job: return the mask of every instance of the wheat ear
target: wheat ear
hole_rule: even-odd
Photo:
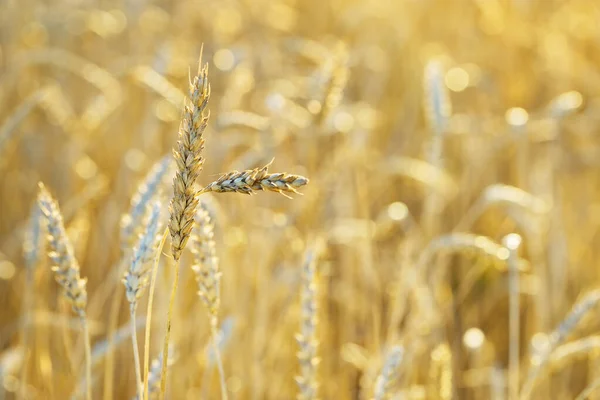
[[[169,154],[155,163],[139,185],[137,190],[131,200],[129,213],[125,214],[121,219],[121,227],[120,234],[121,246],[123,250],[130,248],[134,241],[137,231],[142,224],[142,219],[149,209],[148,205],[156,196],[160,191],[161,185],[172,164],[172,159]]]
[[[87,297],[86,280],[80,277],[80,267],[74,256],[73,249],[65,230],[62,216],[58,205],[41,182],[39,185],[38,204],[45,217],[48,236],[48,244],[49,248],[48,255],[53,264],[52,270],[56,280],[62,288],[62,294],[70,304],[73,310],[79,317],[82,324],[84,338],[86,369],[87,400],[91,400],[91,351],[89,330],[86,313]]]
[[[286,193],[300,193],[296,190],[309,182],[308,178],[298,175],[283,173],[273,173],[269,174],[268,169],[272,162],[260,168],[242,171],[233,171],[223,175],[218,179],[205,187],[201,192],[234,192],[246,194],[252,194],[258,191],[270,191],[280,193],[287,197]]]
[[[170,219],[168,227],[171,235],[171,250],[175,263],[175,275],[170,298],[163,352],[163,364],[161,380],[161,398],[164,398],[166,387],[166,368],[168,348],[171,329],[171,319],[179,277],[179,258],[189,239],[194,223],[194,216],[198,202],[197,191],[194,186],[197,178],[201,172],[204,160],[202,156],[204,145],[203,134],[207,126],[210,114],[207,107],[210,96],[210,86],[208,80],[208,64],[202,65],[201,54],[197,74],[190,83],[188,103],[184,107],[183,118],[180,126],[177,147],[174,151],[174,156],[177,166],[177,170],[173,183],[173,195],[170,205]]]
[[[392,397],[394,387],[397,381],[399,373],[399,369],[404,357],[404,351],[403,347],[396,345],[391,348],[385,360],[384,365],[375,383],[374,398],[376,400],[386,400]]]
[[[316,264],[316,255],[313,251],[309,251],[306,255],[303,267],[303,280],[301,298],[301,315],[300,332],[295,336],[299,347],[297,355],[300,366],[300,375],[295,378],[299,388],[297,400],[312,400],[317,399],[318,390],[317,367],[319,360],[317,355],[318,341],[316,329],[318,320],[317,313],[317,287]]]
[[[159,229],[160,203],[156,202],[152,206],[149,218],[145,229],[134,249],[131,262],[128,269],[125,273],[123,280],[126,290],[126,296],[130,305],[132,343],[133,347],[138,396],[143,399],[143,386],[140,365],[139,349],[137,340],[136,323],[136,313],[138,301],[146,290],[149,284],[151,269],[149,264],[152,260],[157,243],[157,237]]]
[[[194,264],[192,268],[199,288],[198,293],[206,307],[210,320],[212,342],[214,349],[220,376],[221,390],[223,399],[227,399],[227,390],[221,356],[217,342],[217,335],[218,317],[220,305],[220,287],[221,273],[217,256],[214,238],[214,224],[209,211],[205,203],[200,202],[195,218],[197,226],[192,235],[192,251],[194,255]]]

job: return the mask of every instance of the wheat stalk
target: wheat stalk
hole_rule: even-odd
[[[86,368],[87,399],[91,400],[91,356],[89,328],[86,315],[87,296],[86,279],[80,278],[80,267],[74,256],[72,246],[66,234],[62,216],[58,205],[41,182],[39,185],[38,204],[46,219],[46,226],[48,234],[49,257],[53,264],[52,270],[56,280],[62,288],[62,294],[70,304],[73,310],[79,317],[82,324],[82,329],[84,337]]]
[[[296,340],[300,349],[297,354],[300,366],[300,375],[295,378],[299,389],[297,400],[312,400],[317,399],[318,383],[317,376],[317,367],[319,360],[317,353],[318,341],[316,329],[318,320],[317,313],[317,293],[316,270],[316,255],[313,251],[309,251],[306,255],[303,267],[303,280],[301,298],[301,320],[300,331],[296,336]]]
[[[431,360],[429,373],[428,392],[428,396],[431,398],[437,398],[447,400],[452,398],[452,356],[450,348],[447,343],[440,343],[431,353]]]
[[[250,195],[258,191],[270,191],[279,193],[287,197],[286,193],[292,193],[299,194],[297,189],[307,184],[309,180],[303,176],[284,173],[273,173],[269,174],[268,169],[272,161],[263,167],[242,171],[233,171],[223,175],[218,179],[205,187],[201,192],[233,192],[246,194]]]
[[[511,400],[518,400],[519,390],[519,366],[520,362],[519,358],[520,314],[520,276],[518,262],[518,255],[517,253],[521,243],[521,237],[516,234],[509,234],[503,238],[503,244],[509,251],[508,261],[509,269],[509,380],[509,391]]]

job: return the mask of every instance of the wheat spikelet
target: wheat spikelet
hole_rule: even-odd
[[[149,218],[144,230],[140,236],[137,244],[133,251],[132,259],[127,270],[124,275],[123,282],[126,289],[126,295],[132,309],[136,309],[138,300],[144,293],[149,283],[149,275],[151,271],[149,263],[152,261],[157,243],[158,235],[160,228],[159,220],[160,212],[160,202],[155,202],[151,207]]]
[[[300,375],[295,378],[299,388],[297,400],[311,400],[317,398],[318,385],[317,374],[317,367],[319,360],[317,354],[318,340],[316,332],[317,322],[317,294],[316,271],[316,254],[310,250],[305,257],[303,268],[303,281],[301,299],[301,320],[300,333],[295,336],[299,347],[297,355],[300,366]]]
[[[192,268],[199,288],[199,295],[206,306],[211,319],[211,324],[215,326],[217,325],[220,302],[220,285],[221,273],[215,247],[214,234],[214,223],[211,217],[208,209],[205,203],[200,202],[195,218],[197,226],[192,235],[192,251],[194,255],[194,264]]]
[[[246,194],[252,194],[257,191],[269,191],[276,192],[288,197],[285,193],[294,193],[299,194],[297,189],[307,184],[309,180],[303,176],[284,173],[275,173],[269,174],[268,169],[272,162],[261,168],[257,168],[240,172],[233,171],[221,176],[219,179],[211,183],[204,188],[201,192],[234,192]]]
[[[202,169],[204,160],[201,153],[204,147],[203,133],[207,125],[210,113],[206,110],[210,94],[210,86],[208,80],[208,64],[202,66],[200,60],[198,73],[190,83],[189,96],[189,103],[185,105],[182,121],[180,125],[177,147],[174,151],[174,155],[177,165],[177,171],[173,183],[173,197],[170,204],[171,215],[169,225],[172,242],[171,247],[173,258],[177,261],[186,245],[193,227],[195,212],[198,202],[194,185]]]
[[[72,246],[66,234],[62,217],[58,205],[41,182],[39,186],[38,203],[40,208],[46,219],[46,225],[48,233],[49,256],[53,264],[52,270],[55,274],[56,281],[59,283],[63,290],[63,294],[71,305],[74,312],[81,317],[85,317],[86,313],[85,309],[87,302],[86,280],[80,278],[80,269],[77,261],[74,256]]]
[[[404,357],[404,350],[402,346],[396,345],[391,348],[385,360],[384,365],[375,383],[374,396],[374,400],[386,400],[391,398],[393,394],[393,390],[398,378],[399,373],[399,369]]]
[[[172,164],[171,156],[167,155],[153,165],[151,169],[139,185],[137,190],[131,201],[129,213],[124,215],[121,219],[121,228],[120,235],[122,250],[130,247],[139,228],[142,218],[148,210],[148,205],[153,198],[159,193],[161,184],[169,171]]]

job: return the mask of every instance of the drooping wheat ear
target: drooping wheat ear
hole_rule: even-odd
[[[317,367],[319,360],[317,354],[317,350],[319,342],[316,333],[318,319],[317,314],[317,287],[316,264],[316,253],[310,250],[306,255],[303,267],[303,280],[301,298],[301,319],[300,332],[295,336],[299,347],[297,355],[300,366],[300,375],[295,378],[299,388],[297,400],[311,400],[317,398],[318,385],[317,374]]]
[[[531,364],[527,379],[523,385],[520,395],[520,399],[525,400],[530,398],[536,383],[542,372],[545,371],[552,352],[561,344],[570,332],[572,332],[581,320],[589,311],[600,303],[600,289],[596,289],[584,295],[582,299],[575,304],[569,313],[563,320],[556,329],[549,334],[547,343],[539,354],[534,355],[531,359]]]
[[[299,194],[297,189],[307,184],[309,180],[303,176],[284,173],[275,173],[269,174],[268,169],[272,161],[261,168],[257,168],[240,172],[233,171],[221,176],[219,179],[211,183],[202,190],[202,192],[234,192],[246,194],[252,194],[258,191],[270,191],[280,193],[287,197],[286,193],[294,193]]]
[[[161,184],[169,171],[172,164],[172,160],[171,155],[167,155],[153,165],[151,169],[139,185],[137,190],[132,198],[129,213],[124,215],[121,220],[121,227],[120,236],[122,249],[126,249],[130,248],[141,225],[141,220],[149,209],[147,206],[156,196],[160,191]]]
[[[387,356],[383,367],[375,383],[374,396],[374,400],[386,400],[391,398],[393,394],[395,386],[397,382],[399,374],[399,368],[404,357],[404,350],[402,346],[394,345],[390,350]]]
[[[171,246],[173,258],[177,261],[186,245],[192,230],[194,221],[194,216],[198,201],[194,184],[202,169],[204,160],[202,156],[204,145],[203,133],[208,123],[210,112],[206,109],[210,95],[210,86],[208,80],[208,64],[202,65],[200,60],[198,73],[190,83],[189,100],[184,108],[182,121],[180,125],[177,146],[173,153],[177,164],[177,171],[173,183],[173,196],[170,206],[171,215],[169,225],[172,242]]]
[[[160,214],[160,202],[155,202],[150,208],[150,214],[144,230],[140,236],[138,242],[133,251],[132,258],[127,271],[125,272],[123,280],[126,290],[126,295],[132,309],[136,309],[139,300],[147,288],[149,283],[149,275],[151,271],[151,267],[150,263],[153,259],[155,250],[158,242],[158,235],[160,228],[159,218]]]
[[[440,61],[436,60],[432,60],[426,64],[424,74],[424,95],[425,93],[424,104],[426,118],[430,128],[434,134],[439,135],[443,134],[447,129],[452,110],[450,99],[447,89],[444,83],[444,70]]]
[[[211,217],[208,209],[205,203],[200,202],[195,218],[197,226],[192,235],[194,262],[193,269],[199,289],[198,293],[207,308],[211,321],[211,325],[217,326],[220,303],[220,285],[221,273],[217,256],[214,235],[214,223]]]
[[[66,234],[62,216],[58,205],[40,181],[39,185],[38,204],[45,217],[46,227],[48,234],[49,257],[53,264],[52,270],[56,280],[62,288],[63,295],[71,305],[72,309],[80,318],[82,325],[82,332],[84,339],[84,344],[86,368],[86,400],[92,400],[91,389],[92,382],[91,375],[91,351],[89,326],[86,315],[87,296],[86,279],[81,279],[79,265],[74,255],[72,246]]]
[[[66,234],[62,217],[58,205],[46,189],[40,182],[39,186],[38,203],[40,208],[46,219],[46,223],[48,234],[49,256],[53,264],[52,270],[55,274],[56,280],[63,289],[63,295],[71,305],[74,312],[81,317],[85,317],[86,313],[85,309],[87,304],[86,279],[81,279],[79,265],[74,255],[72,246]]]
[[[431,353],[431,361],[428,382],[428,398],[447,400],[452,398],[452,369],[451,364],[452,360],[450,348],[447,343],[440,343]]]

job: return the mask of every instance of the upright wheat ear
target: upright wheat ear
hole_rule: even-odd
[[[65,230],[62,216],[57,204],[46,189],[40,182],[40,188],[38,198],[38,203],[40,208],[46,219],[48,234],[49,256],[53,264],[52,271],[54,272],[56,280],[63,289],[62,293],[67,300],[71,305],[74,312],[81,317],[85,317],[86,313],[85,309],[87,304],[86,280],[80,277],[80,268],[78,263],[74,256],[73,249]]]
[[[56,280],[62,288],[62,294],[70,304],[74,312],[80,317],[84,338],[85,349],[86,369],[87,399],[91,400],[91,356],[89,330],[86,315],[87,296],[86,279],[80,278],[80,267],[74,256],[73,248],[66,234],[62,216],[58,205],[41,182],[39,186],[38,202],[40,209],[45,216],[48,235],[49,257],[53,264],[52,270]]]
[[[173,150],[177,166],[177,171],[173,183],[173,197],[170,204],[170,211],[171,215],[169,225],[172,242],[171,246],[173,258],[178,261],[193,229],[194,217],[198,202],[196,190],[194,185],[202,169],[204,161],[202,154],[204,147],[204,142],[203,134],[208,122],[210,113],[206,110],[210,94],[210,86],[208,80],[208,63],[201,67],[200,63],[198,73],[190,84],[189,101],[184,108],[183,118],[179,130],[179,136],[176,149]]]
[[[204,147],[204,141],[203,134],[209,119],[209,114],[207,107],[210,96],[210,86],[208,80],[208,64],[202,66],[201,55],[197,74],[190,83],[189,100],[184,108],[183,117],[180,125],[178,142],[174,154],[177,166],[177,170],[173,183],[173,197],[170,204],[170,219],[168,228],[171,235],[171,251],[175,264],[175,274],[169,302],[167,321],[167,326],[163,348],[163,366],[161,374],[161,386],[160,399],[164,398],[166,389],[166,382],[168,350],[173,310],[179,277],[179,260],[189,238],[194,224],[194,217],[198,203],[198,191],[194,186],[203,166],[202,151]]]

